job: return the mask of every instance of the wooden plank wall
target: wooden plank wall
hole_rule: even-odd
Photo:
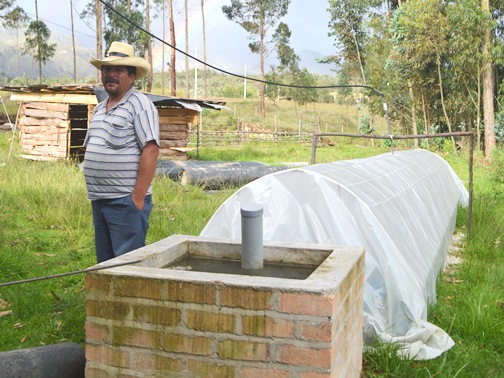
[[[21,102],[21,116],[19,121],[20,131],[20,144],[23,151],[32,155],[55,158],[69,158],[71,149],[70,142],[70,126],[69,103],[31,102]],[[186,154],[190,123],[197,124],[198,120],[198,112],[193,110],[181,108],[158,108],[160,127],[160,157],[171,159],[186,159]],[[88,127],[92,112],[95,106],[88,104]]]
[[[171,159],[186,159],[186,148],[188,140],[189,130],[189,123],[197,123],[198,112],[196,111],[182,108],[158,108],[160,127],[160,157]]]
[[[69,117],[69,105],[60,103],[38,102],[21,102],[21,107],[19,123],[20,131],[20,145],[23,151],[36,156],[59,158],[68,158],[68,137],[70,124]]]

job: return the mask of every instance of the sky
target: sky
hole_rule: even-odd
[[[234,22],[227,20],[222,11],[222,6],[231,4],[231,0],[205,0],[205,22],[207,49],[207,62],[212,65],[227,70],[239,70],[238,74],[242,74],[247,71],[251,72],[258,71],[259,61],[257,54],[250,53],[248,34],[238,25]],[[290,42],[296,53],[301,56],[307,51],[315,52],[323,56],[335,54],[334,39],[328,36],[328,28],[329,16],[327,12],[328,2],[324,0],[291,0],[288,15],[281,20],[289,25],[292,33]],[[51,31],[71,34],[70,5],[70,0],[38,0],[38,9],[39,17],[45,22]],[[189,54],[203,59],[203,51],[201,0],[188,0],[189,28]],[[94,20],[81,20],[79,14],[91,0],[73,0],[75,35],[77,43],[91,48],[95,47],[95,29]],[[177,49],[185,51],[185,23],[184,0],[173,0]],[[161,16],[152,21],[151,32],[160,38],[169,42],[168,26],[163,39]],[[35,17],[35,0],[16,0],[17,5],[21,6],[30,16]],[[162,61],[162,43],[156,40],[154,45],[155,65],[160,66]],[[183,60],[182,56],[177,58],[179,64]],[[275,64],[274,60],[266,63],[266,65]],[[169,54],[166,48],[165,57]],[[190,65],[197,64],[191,61]],[[169,59],[165,59],[165,64]]]

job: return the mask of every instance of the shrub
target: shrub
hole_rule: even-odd
[[[369,114],[365,113],[360,116],[358,124],[358,131],[362,134],[366,135],[370,134],[375,131],[373,127],[371,125],[371,118]]]
[[[495,148],[492,152],[492,170],[491,168],[492,177],[494,180],[500,183],[504,183],[504,147],[497,147],[499,148]]]
[[[504,111],[501,111],[496,114],[495,124],[494,129],[496,137],[496,141],[500,143],[504,143]]]

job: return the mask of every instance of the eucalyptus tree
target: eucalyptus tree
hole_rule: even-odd
[[[44,64],[54,56],[56,51],[56,43],[48,43],[51,33],[44,22],[39,20],[37,20],[30,23],[25,33],[25,38],[24,53],[32,56],[38,63],[39,83],[42,83],[42,65]]]
[[[300,72],[299,63],[300,59],[290,44],[291,31],[287,24],[280,22],[272,36],[272,41],[270,42],[274,45],[278,60],[278,66],[271,66],[271,72],[265,77],[271,82],[288,83],[294,83],[296,78]],[[266,89],[267,95],[272,98],[279,97],[281,93],[286,96],[293,96],[293,90],[286,87],[269,84]]]
[[[150,0],[145,0],[145,26],[147,33],[145,36],[147,48],[147,60],[150,65],[150,70],[147,77],[147,81],[146,92],[152,92],[153,80],[153,68],[152,41],[150,35],[150,26],[151,22],[150,17]]]
[[[3,0],[0,3],[0,11],[5,9],[5,13],[0,16],[1,21],[3,26],[8,29],[16,29],[16,45],[18,68],[18,72],[21,77],[20,49],[19,48],[19,30],[27,25],[30,19],[27,13],[20,7],[16,6],[12,3],[7,3]],[[8,4],[12,4],[13,8],[7,8]]]
[[[77,70],[76,55],[75,34],[74,26],[73,9],[73,0],[70,0],[70,9],[71,29],[72,44],[73,58],[73,77],[75,84],[77,81]]]
[[[449,4],[446,9],[450,27],[449,38],[450,47],[449,52],[449,75],[451,83],[452,98],[455,100],[454,111],[462,115],[467,114],[468,118],[474,119],[477,137],[477,147],[481,148],[481,118],[483,83],[485,59],[483,52],[483,46],[484,40],[480,37],[485,34],[490,19],[482,7],[480,0],[464,0]]]
[[[494,105],[494,96],[495,92],[494,77],[494,68],[492,62],[491,52],[492,46],[492,29],[490,24],[488,24],[483,35],[483,44],[482,51],[484,59],[483,74],[483,107],[485,131],[485,155],[490,159],[492,150],[496,147],[496,143],[494,127],[495,122]],[[490,4],[490,0],[482,0],[482,8],[486,14],[491,15]]]
[[[302,68],[297,74],[294,78],[293,84],[299,87],[305,87],[303,88],[294,88],[294,99],[298,105],[305,105],[309,103],[317,102],[317,90],[311,87],[316,86],[317,82],[316,78],[305,68]]]
[[[167,0],[168,7],[169,21],[170,39],[170,43],[172,47],[170,51],[170,90],[171,96],[176,96],[176,53],[175,49],[176,45],[175,31],[172,0]]]
[[[222,6],[222,11],[228,19],[237,23],[249,33],[252,41],[249,45],[250,50],[254,53],[258,53],[260,57],[260,80],[264,82],[265,74],[264,66],[267,53],[267,44],[266,40],[268,30],[276,25],[287,13],[290,0],[231,0],[231,4],[227,6]],[[265,84],[261,82],[260,90],[261,116],[265,118]]]
[[[207,53],[206,38],[205,19],[204,4],[204,0],[201,0],[202,23],[203,47],[203,53],[204,69],[203,67],[204,73],[204,98],[208,97],[207,96],[207,64],[206,66],[207,58]]]
[[[389,79],[386,75],[385,66],[387,54],[390,49],[387,28],[390,13],[397,7],[397,1],[369,0],[328,0],[328,10],[330,18],[328,26],[328,35],[334,38],[335,53],[318,60],[321,63],[326,63],[334,65],[334,69],[338,74],[338,80],[337,85],[341,86],[364,85],[380,89],[383,93],[392,92]],[[365,103],[373,113],[383,113],[383,103],[381,97],[364,95]],[[355,90],[348,88],[338,88],[337,95],[338,102],[355,103]],[[367,67],[371,61],[371,67]]]
[[[294,50],[290,45],[291,31],[287,24],[280,22],[277,27],[272,37],[272,42],[275,47],[279,63],[277,67],[279,74],[280,80],[296,86],[287,90],[287,95],[295,100],[297,104],[304,105],[317,100],[317,91],[311,87],[315,86],[317,82],[314,76],[310,74],[306,68],[301,69],[299,65],[300,61],[300,57],[296,54]],[[295,88],[297,87],[306,87],[304,88]]]
[[[353,71],[352,76],[356,77],[361,76],[361,84],[366,84],[365,68],[366,50],[366,37],[367,33],[365,20],[371,15],[371,9],[380,6],[382,0],[329,0],[329,6],[328,11],[330,15],[329,28],[328,36],[336,38],[334,45],[339,53],[323,58],[322,62],[336,64],[336,66],[346,65],[347,69]]]
[[[0,12],[3,12],[10,9],[14,4],[15,2],[12,0],[0,0]]]
[[[137,25],[144,29],[146,20],[144,3],[143,0],[130,1],[126,2],[118,0],[108,0],[103,8],[100,0],[91,0],[85,7],[80,14],[82,18],[92,18],[96,19],[97,27],[102,28],[103,32],[101,36],[97,31],[97,50],[101,49],[101,40],[105,40],[105,51],[108,49],[113,41],[123,41],[132,45],[140,56],[146,57],[148,45],[148,39],[146,34],[135,25]],[[99,56],[100,51],[97,51]]]
[[[184,0],[184,4],[185,26],[185,73],[186,93],[185,98],[189,98],[190,87],[189,76],[189,25],[188,4],[188,0]],[[204,39],[205,41],[204,19],[203,0],[202,0],[201,5],[202,9],[203,21],[203,31]],[[206,89],[206,82],[205,87]],[[205,97],[206,99],[206,92]]]
[[[448,130],[452,132],[452,122],[448,113],[445,97],[445,85],[443,77],[443,73],[446,62],[445,58],[450,46],[448,41],[449,31],[449,23],[445,13],[444,4],[441,0],[408,0],[394,14],[395,21],[394,40],[395,47],[397,52],[396,59],[408,65],[410,69],[422,71],[429,64],[433,64],[436,68],[434,72],[429,73],[436,77],[443,116]],[[451,137],[453,152],[457,153],[455,138]]]
[[[56,49],[56,44],[50,44],[49,41],[51,33],[44,22],[38,19],[38,2],[35,0],[36,19],[30,23],[25,33],[25,38],[24,53],[31,55],[38,63],[39,83],[42,83],[42,65],[44,64],[55,55]]]

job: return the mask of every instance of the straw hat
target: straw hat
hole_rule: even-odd
[[[134,57],[134,50],[132,46],[126,43],[114,41],[111,45],[105,58],[101,60],[91,57],[90,58],[90,63],[101,71],[102,66],[133,66],[137,68],[136,79],[141,79],[149,73],[150,69],[150,65],[147,60],[141,57]]]

